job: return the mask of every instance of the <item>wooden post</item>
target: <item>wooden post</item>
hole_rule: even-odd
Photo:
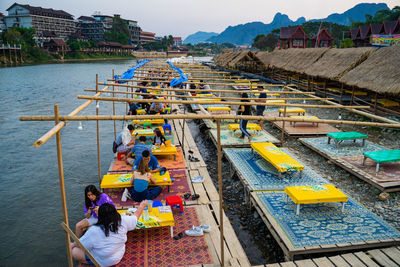
[[[68,215],[66,201],[66,197],[64,180],[63,165],[62,157],[61,138],[60,129],[56,134],[57,153],[58,165],[59,179],[60,191],[62,207],[63,217],[63,221],[67,226],[69,225],[68,220]],[[69,233],[65,232],[65,239],[67,252],[68,262],[69,267],[73,267],[73,263],[71,250],[70,245],[70,237]],[[59,122],[59,109],[58,105],[54,105],[55,119],[55,124],[56,126]]]
[[[112,122],[114,123],[114,141],[116,138],[116,121]],[[115,101],[113,101],[113,115],[115,115]],[[115,88],[113,84],[112,88],[113,90],[113,98],[115,97],[114,90],[115,92]],[[114,78],[115,73],[113,68],[112,70],[112,77]]]
[[[99,120],[96,120],[97,132],[97,149],[98,167],[98,173],[99,183],[101,183],[101,171],[100,154],[100,145],[99,128]],[[99,114],[99,103],[100,102],[96,101],[96,116],[100,115]],[[96,74],[96,93],[98,93],[98,74]]]
[[[344,90],[343,87],[343,85],[345,84],[341,83],[341,89],[340,98],[340,102],[338,102],[342,105],[343,104],[343,100],[342,99]]]
[[[16,49],[17,51],[16,46],[14,43],[14,49],[15,61],[17,65],[18,61],[17,56],[17,52]]]
[[[354,96],[355,87],[353,85],[352,87],[352,92],[350,104],[351,106],[353,104]]]
[[[223,209],[222,188],[222,161],[221,148],[220,127],[220,119],[217,119],[217,130],[218,148],[217,146],[218,152],[217,150],[218,156],[218,175],[219,195],[219,203],[220,223],[220,237],[221,247],[220,245],[221,253],[221,265],[224,266],[224,245],[223,224]]]
[[[185,128],[185,119],[183,119],[182,128],[182,142],[181,144],[182,148],[182,152],[184,155],[185,156],[186,156],[184,148],[184,144]],[[185,114],[186,108],[185,104],[183,105],[184,111],[184,116]]]
[[[377,112],[377,98],[378,94],[376,91],[375,96],[374,111],[375,115]]]
[[[310,82],[309,75],[307,75],[307,91],[310,91]]]
[[[326,99],[327,95],[326,83],[326,79],[324,82],[324,96]]]
[[[282,130],[281,141],[281,145],[282,147],[284,143],[285,129],[285,121],[282,121]],[[285,106],[284,108],[283,117],[286,117],[286,113],[287,107]],[[285,101],[286,103],[286,100]]]

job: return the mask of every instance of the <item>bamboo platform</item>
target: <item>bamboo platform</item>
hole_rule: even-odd
[[[300,247],[294,247],[282,227],[277,221],[275,217],[270,213],[257,195],[257,192],[251,192],[251,202],[272,234],[283,251],[287,260],[293,260],[297,256],[333,252],[342,252],[348,250],[358,250],[376,248],[400,245],[400,237],[385,239],[365,240],[365,241],[330,244],[313,245]]]
[[[334,256],[329,256],[321,257],[310,259],[293,261],[289,262],[284,262],[272,264],[267,264],[266,267],[295,267],[299,266],[322,267],[339,267],[362,266],[369,267],[392,266],[400,266],[400,247],[393,246],[393,247],[363,251],[341,254]],[[254,266],[257,267],[261,267],[266,265]]]
[[[287,136],[298,137],[304,137],[319,136],[324,135],[327,133],[335,132],[339,132],[340,130],[328,124],[324,123],[319,123],[318,126],[314,126],[310,123],[303,123],[299,122],[295,125],[291,125],[289,122],[285,122],[285,124],[284,131]],[[281,130],[282,130],[283,126],[283,122],[281,121],[275,121],[277,122],[273,122],[273,125]],[[277,117],[279,113],[273,112],[269,112],[271,113],[264,113],[268,116],[273,116]],[[305,114],[308,115],[310,114]]]
[[[386,150],[389,148],[387,148],[373,144],[367,141],[366,144],[366,149],[354,151],[354,152],[349,151],[349,148],[345,149],[346,153],[337,153],[332,143],[332,150],[323,150],[318,143],[324,142],[328,138],[322,137],[317,139],[311,138],[300,138],[299,141],[304,145],[328,159],[335,164],[357,177],[370,184],[381,191],[388,192],[396,192],[400,191],[400,163],[385,163],[378,173],[375,172],[375,163],[367,160],[366,166],[362,166],[363,154],[361,153],[369,151]]]
[[[232,147],[239,148],[246,148],[250,147],[250,143],[247,137],[243,139],[239,139],[240,134],[236,133],[234,134],[231,130],[227,129],[221,129],[221,144],[222,148],[228,148]],[[264,130],[258,132],[250,131],[252,136],[252,143],[259,143],[270,142],[277,145],[281,144],[280,140],[279,140]],[[212,141],[217,146],[217,129],[209,129],[209,133]]]

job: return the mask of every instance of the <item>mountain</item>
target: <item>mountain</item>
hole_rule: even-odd
[[[373,16],[377,11],[385,9],[385,10],[389,10],[389,8],[386,3],[378,3],[380,4],[372,3],[361,3],[348,10],[341,14],[335,13],[330,15],[326,18],[322,19],[314,19],[310,21],[324,21],[331,22],[344,25],[350,25],[352,21],[357,21],[364,22],[365,20],[365,14],[369,14]]]
[[[190,35],[185,39],[183,43],[188,44],[190,43],[194,45],[199,43],[206,42],[206,40],[214,36],[217,36],[218,34],[219,33],[211,32],[205,32],[199,31],[195,33]]]
[[[249,45],[253,43],[253,39],[259,34],[268,34],[273,30],[281,27],[285,27],[293,25],[302,25],[305,21],[304,17],[301,17],[295,21],[290,20],[288,16],[278,12],[271,23],[267,24],[260,22],[252,22],[228,27],[220,34],[207,39],[204,41],[214,42],[220,44],[225,42],[240,45],[248,44]],[[361,22],[365,21],[365,15],[369,14],[373,16],[378,10],[389,9],[386,3],[381,3],[377,4],[375,3],[362,3],[357,5],[341,14],[335,13],[330,15],[326,18],[322,19],[313,19],[309,21],[325,21],[345,25],[350,25],[352,20]],[[186,42],[190,36],[184,40]]]
[[[217,36],[211,37],[206,41],[214,42],[219,44],[226,43],[232,43],[241,45],[245,44],[249,45],[253,43],[253,39],[259,34],[268,34],[274,29],[288,26],[301,24],[305,22],[305,18],[302,17],[295,21],[290,20],[288,16],[284,14],[278,13],[274,17],[273,21],[269,24],[265,24],[261,22],[252,22],[229,27],[225,29],[222,33]]]

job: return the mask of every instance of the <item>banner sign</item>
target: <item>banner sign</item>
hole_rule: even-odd
[[[397,35],[371,35],[371,40],[370,38],[371,45],[376,46],[385,46],[400,45],[400,34],[395,34]]]

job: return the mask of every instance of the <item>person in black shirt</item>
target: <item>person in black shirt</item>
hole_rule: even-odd
[[[240,123],[240,129],[242,132],[240,139],[244,139],[245,134],[249,139],[249,142],[251,142],[251,140],[252,136],[248,133],[247,128],[247,126],[248,120],[241,119],[239,125]],[[251,106],[249,105],[242,105],[241,108],[241,115],[251,115]],[[248,99],[248,95],[247,93],[242,93],[241,98],[247,98],[247,99],[242,99],[241,102],[250,102]]]
[[[265,103],[265,100],[261,100],[267,98],[267,94],[264,92],[263,91],[263,86],[258,86],[259,95],[258,99],[254,101],[261,103]],[[256,108],[256,115],[259,116],[263,116],[263,114],[265,110],[265,106],[263,105],[257,105]],[[263,128],[263,122],[261,119],[259,122],[261,128]]]

